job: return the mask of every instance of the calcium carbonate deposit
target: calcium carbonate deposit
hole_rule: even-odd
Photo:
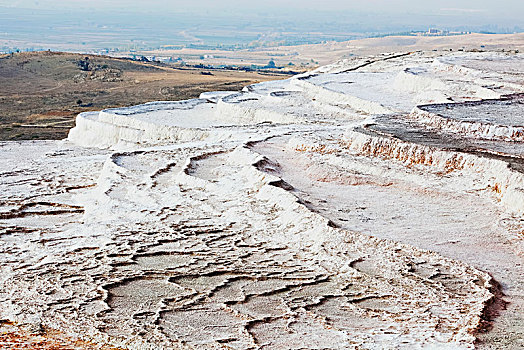
[[[506,53],[425,53],[417,52],[348,59],[287,80],[252,85],[239,92],[204,93],[199,99],[175,102],[153,102],[138,106],[80,114],[66,141],[0,142],[0,324],[3,334],[22,333],[30,338],[68,340],[68,349],[468,349],[524,349],[524,219],[524,55]],[[23,348],[18,337],[2,337],[1,348]]]

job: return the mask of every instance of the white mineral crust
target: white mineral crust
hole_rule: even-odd
[[[489,349],[523,349],[524,286],[523,257],[524,172],[523,55],[502,53],[470,53],[450,54],[420,52],[374,56],[342,61],[290,79],[253,85],[240,92],[203,93],[200,99],[175,102],[153,102],[138,106],[80,114],[66,141],[0,143],[0,319],[58,330],[74,338],[131,349],[214,348],[249,349],[472,349],[475,345]]]

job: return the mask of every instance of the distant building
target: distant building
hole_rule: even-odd
[[[416,35],[429,36],[441,36],[454,35],[451,33],[447,30],[443,30],[435,28],[430,28],[427,30],[429,31],[416,33]]]

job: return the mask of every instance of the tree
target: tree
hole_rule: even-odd
[[[89,71],[89,57],[85,57],[85,58],[83,61],[82,59],[78,61],[78,65],[82,71]]]

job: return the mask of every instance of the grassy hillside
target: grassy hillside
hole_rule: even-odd
[[[176,68],[159,64],[96,56],[49,52],[34,52],[0,56],[0,140],[45,139],[61,139],[66,137],[69,129],[74,125],[74,117],[81,112],[112,107],[132,105],[155,100],[177,100],[197,97],[201,92],[220,90],[240,90],[243,86],[257,82],[285,78],[280,75],[270,75],[253,72],[225,71],[214,71],[210,73],[204,70]],[[81,61],[88,70],[83,71]]]

